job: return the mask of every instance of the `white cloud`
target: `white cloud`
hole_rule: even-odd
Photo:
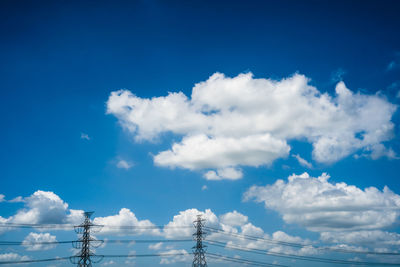
[[[208,209],[203,212],[196,209],[190,209],[182,211],[172,218],[174,219],[164,227],[164,236],[167,238],[178,238],[191,237],[195,228],[191,227],[199,214],[205,219],[205,226],[226,232],[230,234],[224,234],[217,231],[210,231],[206,229],[207,232],[209,232],[206,238],[207,241],[213,241],[226,242],[228,246],[238,246],[244,248],[251,248],[264,249],[272,251],[278,251],[288,253],[292,253],[300,255],[311,254],[317,253],[315,249],[311,247],[296,249],[274,244],[273,241],[278,241],[295,242],[305,244],[310,244],[310,241],[298,237],[294,237],[280,231],[276,232],[271,236],[267,234],[260,228],[249,222],[248,217],[236,211],[229,212],[218,216]],[[271,240],[272,242],[265,242],[261,240],[247,240],[240,237],[240,235],[245,235],[254,236]]]
[[[319,252],[317,249],[312,246],[310,241],[309,240],[305,240],[299,237],[295,236],[288,235],[287,233],[280,231],[275,231],[272,236],[272,240],[277,241],[307,245],[308,246],[302,247],[299,249],[295,249],[291,247],[283,246],[275,246],[268,251],[278,253],[283,253],[299,255],[305,255],[318,254]]]
[[[125,263],[125,265],[131,266],[135,266],[135,258],[133,257],[129,258],[127,258],[124,263]],[[127,254],[130,255],[135,255],[136,253],[136,251],[132,250]]]
[[[177,249],[173,249],[171,250],[165,251],[159,254],[163,254],[163,255],[160,261],[160,264],[172,264],[178,262],[187,262],[192,260],[192,258],[186,250],[182,249],[176,250]],[[182,255],[169,256],[167,255],[170,254],[180,254]]]
[[[328,182],[329,176],[324,174],[317,178],[310,177],[307,173],[290,176],[287,182],[278,179],[275,184],[264,186],[254,186],[245,193],[245,199],[254,199],[265,203],[266,207],[278,211],[286,222],[300,224],[310,230],[320,232],[320,240],[327,243],[335,243],[337,247],[364,250],[368,247],[378,251],[393,251],[399,245],[400,235],[396,233],[385,232],[379,229],[391,226],[397,222],[400,211],[400,197],[385,187],[382,192],[373,187],[362,190],[356,187],[342,183],[333,184]],[[161,230],[148,220],[139,220],[131,210],[124,208],[115,215],[94,218],[94,224],[108,225],[112,227],[105,227],[97,234],[145,235],[162,236],[166,238],[183,238],[191,237],[194,231],[193,222],[199,214],[206,220],[206,226],[223,230],[233,234],[243,234],[281,241],[308,244],[313,244],[309,241],[278,231],[270,235],[250,222],[248,217],[235,210],[218,216],[209,209],[202,211],[195,209],[188,209],[180,212],[168,223]],[[26,206],[14,215],[7,218],[0,217],[0,223],[55,223],[64,222],[78,224],[82,222],[82,211],[69,209],[67,204],[52,192],[38,191],[28,197],[22,198]],[[294,253],[299,255],[314,254],[318,252],[312,247],[297,249],[260,241],[245,240],[238,237],[210,232],[206,240],[215,240],[242,247],[264,249],[274,252]],[[56,237],[48,233],[31,233],[25,238],[24,243],[28,250],[43,250],[53,248],[53,244],[39,244],[32,246],[27,245],[31,242],[51,242],[56,241]],[[164,244],[159,243],[149,246],[149,249],[161,250]],[[165,250],[174,249],[167,246]],[[126,226],[134,228],[126,230]],[[358,246],[348,246],[352,244]]]
[[[24,202],[24,199],[20,196],[18,196],[14,198],[13,199],[8,201],[8,202],[13,203],[19,203]]]
[[[207,225],[212,226],[218,226],[218,219],[216,215],[209,209],[207,209],[203,212],[196,209],[188,209],[184,211],[180,211],[179,214],[174,216],[172,221],[165,225],[164,230],[164,236],[167,238],[173,238],[188,237],[192,236],[194,228],[190,227],[196,219],[198,215],[202,215],[202,218],[206,220]]]
[[[288,223],[295,223],[305,227],[312,231],[347,231],[381,229],[393,225],[397,220],[400,214],[400,196],[394,193],[386,187],[381,191],[374,187],[370,187],[363,190],[351,185],[340,183],[333,184],[328,181],[329,177],[326,173],[317,178],[310,177],[307,173],[300,175],[295,175],[289,176],[288,181],[278,180],[273,185],[259,186],[252,186],[244,195],[244,200],[248,200],[253,199],[257,202],[264,202],[266,208],[278,211],[282,216],[284,221]]]
[[[42,242],[56,242],[56,236],[54,236],[49,233],[35,233],[31,232],[25,238],[22,243],[22,245],[26,247],[26,250],[30,251],[47,250],[52,249],[56,247],[56,244],[33,244],[31,243]]]
[[[115,265],[116,264],[113,260],[109,260],[109,261],[104,262],[103,261],[102,266],[106,266]]]
[[[1,194],[0,195],[0,202],[6,201],[5,200],[5,195]]]
[[[105,235],[109,234],[118,235],[143,235],[162,236],[166,238],[186,238],[191,237],[194,231],[193,221],[195,221],[198,215],[201,215],[208,227],[219,229],[236,234],[244,234],[275,239],[274,235],[271,237],[260,228],[255,226],[249,222],[248,217],[235,210],[218,216],[209,209],[202,211],[195,209],[188,209],[180,212],[171,219],[161,230],[149,220],[139,220],[132,211],[123,207],[118,214],[104,217],[95,217],[92,222],[97,225],[107,225],[97,232],[98,235]],[[82,211],[78,210],[69,209],[67,204],[58,196],[52,192],[38,191],[28,197],[22,198],[26,206],[22,209],[17,211],[15,215],[8,218],[4,218],[0,216],[0,223],[7,223],[11,222],[24,223],[73,223],[77,225],[83,221]],[[250,248],[254,248],[277,249],[276,245],[270,244],[260,241],[247,241],[238,237],[226,235],[219,233],[211,233],[208,237],[212,240],[224,241],[232,244]],[[24,239],[24,244],[28,250],[46,250],[56,246],[52,244],[43,244],[31,245],[28,243],[39,242],[55,242],[57,238],[49,233],[31,233]],[[161,242],[149,246],[150,249],[160,250],[164,246]],[[169,257],[162,263],[171,263],[176,262],[178,258]],[[170,250],[175,248],[166,246],[165,249]],[[127,264],[133,264],[134,261],[129,260]]]
[[[117,163],[117,168],[120,168],[128,170],[129,169],[133,166],[133,164],[128,162],[124,160],[119,160]]]
[[[207,190],[208,189],[207,185],[203,185],[201,189],[203,191]]]
[[[16,214],[7,218],[5,222],[12,223],[19,223],[38,224],[42,223],[47,224],[69,223],[73,223],[80,219],[79,222],[81,222],[82,217],[82,211],[68,209],[68,204],[63,201],[59,196],[54,193],[50,191],[43,191],[39,190],[28,197],[22,198],[18,198],[18,201],[24,203],[24,208],[19,210],[18,210]]]
[[[29,197],[25,198],[24,201],[28,209],[24,209],[19,211],[14,217],[14,222],[25,223],[62,223],[66,221],[67,214],[68,204],[63,201],[60,197],[52,192],[48,191],[43,191],[39,190]]]
[[[84,211],[82,210],[69,209],[68,212],[66,220],[66,222],[74,225],[78,225],[82,223],[84,219]]]
[[[91,140],[91,139],[88,134],[82,132],[80,136],[81,139],[88,140],[88,141]]]
[[[149,249],[154,250],[160,250],[162,247],[163,246],[163,242],[157,242],[159,243],[151,244],[149,245]]]
[[[220,216],[221,223],[231,226],[241,226],[248,222],[248,217],[240,213],[235,210],[236,211],[226,213],[226,214]]]
[[[204,176],[207,180],[220,180],[224,179],[235,180],[242,178],[243,174],[241,170],[240,169],[230,168],[225,168],[223,169],[219,169],[216,171],[211,170],[205,173]]]
[[[0,261],[19,261],[27,260],[31,259],[27,256],[22,256],[16,253],[10,252],[11,253],[6,253],[0,254]]]
[[[364,231],[344,232],[321,232],[321,238],[324,242],[337,243],[342,243],[364,245],[368,246],[374,243],[374,246],[380,245],[389,246],[387,245],[394,246],[400,246],[400,234],[396,233],[378,230],[373,230],[369,231],[363,230]]]
[[[134,134],[136,141],[155,141],[165,132],[170,132],[183,137],[181,141],[174,143],[169,150],[159,152],[154,157],[155,164],[159,166],[178,167],[193,170],[216,169],[204,176],[218,179],[229,178],[218,175],[218,170],[229,168],[237,170],[239,166],[255,166],[270,165],[275,159],[288,157],[290,149],[289,140],[305,140],[313,145],[313,160],[324,163],[332,163],[361,150],[373,154],[373,148],[391,139],[394,125],[390,120],[397,107],[379,95],[368,95],[351,92],[342,81],[336,85],[336,95],[332,97],[326,93],[322,93],[309,84],[309,79],[302,75],[296,74],[291,77],[278,81],[267,79],[254,79],[251,73],[241,74],[232,78],[226,77],[220,73],[215,73],[206,81],[195,85],[190,99],[182,93],[169,93],[166,97],[140,98],[126,90],[112,92],[107,103],[107,113],[115,115],[122,126]]]
[[[320,233],[320,240],[326,243],[335,244],[330,247],[336,248],[352,250],[363,251],[386,252],[398,252],[398,248],[400,244],[400,233],[389,232],[380,230],[362,230],[360,231],[328,232],[324,232]],[[391,261],[390,257],[385,257],[386,261],[390,262]],[[397,261],[397,256],[394,256],[393,260]]]
[[[385,146],[381,144],[377,144],[373,146],[372,146],[365,151],[369,151],[370,149],[371,153],[369,154],[370,155],[366,154],[373,159],[377,159],[382,157],[386,157],[390,159],[398,159],[398,158],[395,152],[390,148],[388,149],[384,147]]]
[[[137,235],[137,234],[160,235],[161,234],[159,229],[155,227],[155,226],[151,221],[147,220],[138,220],[133,212],[126,208],[122,208],[117,215],[113,215],[105,217],[98,217],[94,218],[93,223],[100,225],[108,225],[103,227],[99,233],[100,234],[119,234],[130,235],[128,234]],[[128,226],[128,227],[132,226],[132,229],[125,229],[120,226]]]
[[[242,138],[228,137],[217,137],[211,138],[203,134],[189,136],[184,138],[181,143],[175,143],[170,150],[161,152],[154,157],[155,164],[161,166],[180,167],[192,170],[208,168],[219,168],[223,169],[239,165],[257,166],[269,164],[277,158],[284,157],[288,155],[290,149],[286,142],[274,138],[268,134],[247,136]]]
[[[298,154],[293,154],[295,155],[291,155],[295,158],[296,158],[300,165],[304,167],[311,168],[312,168],[312,164],[303,158]]]

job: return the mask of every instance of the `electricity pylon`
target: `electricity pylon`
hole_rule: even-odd
[[[205,254],[205,250],[206,246],[202,244],[206,234],[203,229],[204,225],[205,219],[202,219],[201,215],[197,215],[197,218],[195,222],[194,220],[194,227],[196,228],[196,232],[193,235],[194,240],[196,241],[196,245],[193,248],[193,252],[194,256],[193,260],[192,267],[206,267],[207,265]]]
[[[80,249],[79,253],[71,258],[71,262],[79,267],[91,267],[93,262],[98,262],[103,258],[95,255],[91,250],[90,247],[97,247],[101,245],[103,241],[99,241],[91,237],[92,227],[98,226],[91,223],[90,216],[95,212],[84,212],[85,217],[84,222],[80,225],[74,226],[76,233],[81,234],[81,236],[78,241],[73,241],[73,246],[78,249]]]

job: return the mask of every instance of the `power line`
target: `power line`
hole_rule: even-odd
[[[165,253],[147,254],[129,254],[111,255],[99,255],[105,258],[130,258],[149,257],[161,257],[180,256],[186,256],[193,253],[186,252],[188,253]]]
[[[62,230],[73,229],[74,227],[74,225],[70,224],[24,224],[6,223],[2,223],[4,224],[0,224],[0,227],[9,228],[30,228],[49,229],[53,229]]]
[[[158,243],[163,242],[167,243],[176,242],[191,242],[194,240],[190,239],[161,239],[157,240],[103,240],[105,244],[106,243],[129,243],[133,242],[138,243]]]
[[[42,245],[61,244],[67,244],[75,242],[76,241],[52,241],[34,242],[16,241],[0,241],[0,246],[27,246]]]
[[[270,239],[264,237],[260,237],[242,234],[233,233],[229,232],[219,229],[205,226],[206,229],[210,231],[224,234],[229,235],[240,238],[256,241],[263,241],[269,243],[286,246],[289,246],[299,248],[311,248],[313,249],[329,251],[347,253],[367,254],[376,255],[392,255],[396,256],[400,255],[400,253],[392,252],[378,252],[364,251],[354,250],[335,248],[316,246],[306,244],[282,241]]]
[[[93,226],[99,226],[104,228],[119,229],[181,229],[185,228],[190,229],[188,228],[193,228],[193,226],[166,226],[168,225],[163,226],[159,225],[149,226],[137,226],[123,225],[117,226],[119,225],[103,225],[99,224]]]
[[[128,230],[145,229],[143,230],[150,229],[148,230],[155,229],[180,229],[187,228],[185,229],[190,229],[194,226],[185,225],[179,226],[157,225],[144,226],[126,225],[116,225],[96,224],[92,224],[93,227],[101,227],[104,229],[115,229]],[[37,228],[41,229],[43,228],[50,229],[54,228],[55,229],[66,229],[72,228],[76,227],[72,224],[66,224],[62,223],[56,224],[31,224],[9,223],[0,223],[0,227],[11,228]]]
[[[164,257],[177,256],[188,255],[192,253],[159,253],[157,254],[134,254],[122,255],[124,254],[118,255],[97,255],[103,258],[130,258],[151,257]],[[57,261],[68,260],[73,258],[77,258],[80,256],[72,256],[68,257],[59,257],[55,258],[39,259],[11,261],[0,261],[0,265],[7,264],[22,264],[31,263],[44,262]]]
[[[101,240],[96,240],[103,243],[133,243],[131,242],[140,243],[158,243],[163,242],[167,243],[172,242],[191,242],[194,240],[190,239],[159,239],[155,240],[135,239],[113,239],[111,240],[105,239]],[[76,240],[78,241],[73,240],[75,241],[50,241],[36,242],[14,241],[0,241],[0,246],[13,245],[18,246],[16,245],[28,246],[41,245],[62,244],[68,244],[78,242],[83,242],[80,240]]]
[[[6,223],[2,223],[4,224],[0,224],[0,227],[9,228],[31,228],[46,229],[50,229],[65,230],[72,229],[76,226],[75,225],[69,224],[26,224]],[[148,229],[159,229],[188,228],[192,228],[192,226],[156,226],[158,225],[150,226],[144,226],[122,225],[108,225],[96,224],[92,224],[93,227],[102,227],[108,229],[118,229],[125,230]]]
[[[32,260],[28,260],[10,261],[0,261],[0,265],[7,264],[22,264],[31,263],[44,262],[57,261],[68,260],[71,258],[69,257],[58,257],[56,258],[52,258]]]
[[[296,259],[300,260],[327,263],[344,264],[351,265],[349,264],[356,265],[383,266],[400,266],[400,263],[389,263],[367,262],[355,261],[335,259],[317,257],[309,256],[304,256],[286,253],[270,252],[272,251],[257,249],[252,249],[239,246],[231,245],[223,242],[208,240],[206,243],[213,246],[221,247],[227,249],[231,249],[239,251],[248,252],[262,255],[266,255],[279,257],[291,259]]]
[[[228,256],[211,253],[207,253],[207,254],[210,258],[219,259],[231,262],[242,263],[249,265],[262,266],[267,266],[284,267],[288,267],[287,265],[283,265],[271,263],[262,262],[258,261],[251,260],[239,258],[230,257]]]

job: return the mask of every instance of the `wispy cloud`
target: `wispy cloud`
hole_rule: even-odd
[[[400,51],[399,53],[398,51],[394,53],[394,55],[393,60],[389,62],[386,68],[386,71],[394,71],[392,70],[397,69],[400,65]]]
[[[291,155],[295,158],[296,158],[300,165],[308,168],[312,168],[312,164],[303,158],[298,154],[294,154],[296,155]]]
[[[8,201],[8,202],[13,203],[19,203],[24,202],[24,199],[20,196],[18,196],[14,198]]]
[[[396,68],[397,64],[396,61],[391,61],[388,65],[386,69],[388,71],[390,71]]]
[[[91,139],[87,133],[83,133],[82,131],[80,138],[86,140],[90,140]]]
[[[332,72],[331,75],[331,80],[333,83],[337,83],[338,82],[343,81],[343,78],[346,73],[345,69],[339,68],[338,69]]]
[[[117,163],[117,168],[126,169],[126,170],[130,169],[133,165],[133,164],[127,161],[123,160],[119,160]]]
[[[395,81],[390,84],[387,88],[388,92],[392,95],[393,93],[398,99],[400,96],[400,81],[398,80],[399,81]]]

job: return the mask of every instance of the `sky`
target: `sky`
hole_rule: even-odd
[[[188,228],[200,213],[208,225],[225,233],[210,232],[207,238],[240,247],[293,255],[357,261],[400,263],[400,255],[384,255],[378,253],[399,253],[400,235],[400,139],[398,106],[400,102],[400,3],[396,1],[157,1],[22,1],[0,2],[0,88],[1,92],[0,119],[0,167],[0,241],[40,242],[74,240],[80,237],[71,229],[8,228],[7,224],[79,224],[83,222],[82,211],[95,211],[91,218],[95,223],[117,227],[103,229],[94,234],[99,239],[160,240],[191,238],[195,228]],[[147,244],[104,244],[95,250],[99,255],[124,254],[181,253],[180,256],[128,259],[105,258],[94,266],[191,266],[193,242],[179,243],[161,241]],[[32,246],[0,246],[0,261],[52,258],[69,256],[79,253],[68,244],[43,245]],[[257,254],[209,245],[207,252],[289,266],[337,266],[329,263],[318,263]],[[317,250],[317,247],[338,248],[379,254],[343,253]],[[28,266],[73,266],[68,260],[51,263],[33,263]],[[209,258],[209,266],[236,266],[232,263]],[[257,236],[270,242],[239,239],[237,235]],[[281,242],[304,244],[302,248],[286,246]],[[136,231],[120,230],[120,226],[138,227]]]

